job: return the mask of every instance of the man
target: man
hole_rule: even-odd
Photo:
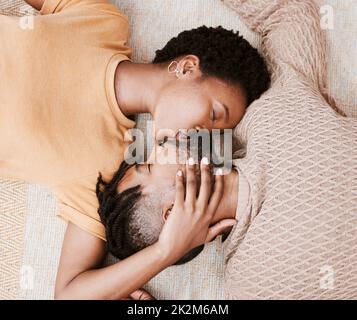
[[[175,175],[178,170],[185,171],[187,161],[196,178],[193,189],[197,188],[200,183],[200,173],[198,164],[202,161],[208,161],[206,156],[202,159],[203,154],[208,155],[209,153],[200,142],[194,134],[190,134],[191,142],[196,141],[188,148],[184,145],[177,148],[175,142],[171,141],[162,146],[156,148],[151,154],[147,163],[131,165],[124,161],[112,180],[107,183],[99,178],[97,192],[100,205],[99,213],[102,221],[106,228],[108,249],[113,255],[122,260],[156,243],[160,237],[161,231],[173,209],[176,195],[176,182]],[[223,221],[232,221],[237,220],[237,211],[241,212],[247,204],[249,191],[249,187],[243,175],[238,175],[237,170],[226,168],[211,167],[211,171],[224,173],[222,194],[217,208],[210,223],[214,225]],[[203,249],[203,245],[192,250],[179,259],[175,264],[183,264],[195,258]],[[220,230],[226,232],[229,226]],[[215,187],[213,180],[211,188]],[[190,192],[186,191],[187,198]],[[238,201],[238,189],[240,198]],[[181,159],[186,159],[185,163]]]

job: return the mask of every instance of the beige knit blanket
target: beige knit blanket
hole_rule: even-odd
[[[357,119],[343,117],[332,109],[326,100],[326,35],[320,24],[320,12],[311,0],[225,0],[236,11],[252,29],[262,35],[262,50],[273,73],[273,81],[271,89],[249,107],[247,114],[235,130],[234,135],[246,148],[246,156],[235,163],[241,174],[247,178],[250,189],[249,204],[244,212],[238,212],[240,217],[228,240],[226,261],[225,294],[228,299],[357,299]]]

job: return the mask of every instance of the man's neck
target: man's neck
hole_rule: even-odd
[[[238,191],[239,185],[238,172],[234,169],[232,169],[231,173],[225,176],[224,177],[224,187],[222,199],[217,210],[212,222],[212,224],[219,222],[220,220],[229,219],[235,219],[238,202]]]
[[[157,97],[157,94],[161,89],[165,80],[165,73],[162,66],[151,64],[140,64],[124,61],[118,65],[115,75],[115,91],[118,104],[122,112],[127,116],[131,116],[140,113],[149,113],[153,114]]]

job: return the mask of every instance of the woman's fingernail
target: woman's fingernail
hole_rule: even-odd
[[[193,166],[195,163],[194,159],[191,157],[190,159],[189,157],[188,164],[191,166]]]
[[[177,176],[182,177],[183,174],[181,170],[180,169],[177,173]]]
[[[221,176],[223,175],[223,171],[221,168],[217,169],[216,174],[216,175]]]
[[[207,157],[203,157],[205,158],[202,158],[202,164],[205,165],[209,165],[209,161]]]

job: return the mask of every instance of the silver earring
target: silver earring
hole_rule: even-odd
[[[178,63],[177,61],[173,61],[169,64],[168,69],[168,73],[172,74],[176,74],[176,77],[179,78],[179,76],[181,73],[180,69],[179,71],[178,68]],[[173,71],[172,69],[174,65],[175,67],[175,68]]]

